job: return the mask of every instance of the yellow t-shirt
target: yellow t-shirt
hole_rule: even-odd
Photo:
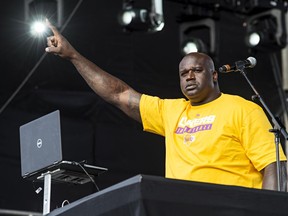
[[[262,174],[259,172],[269,164],[276,161],[274,135],[268,131],[272,128],[266,116],[261,107],[254,103],[235,95],[222,94],[219,98],[209,103],[198,106],[191,106],[190,102],[184,99],[163,99],[146,95],[142,95],[140,103],[140,111],[143,124],[144,130],[164,136],[166,144],[166,177],[171,178],[204,182],[258,188],[262,188]],[[281,160],[286,160],[285,156],[280,146],[280,156]]]

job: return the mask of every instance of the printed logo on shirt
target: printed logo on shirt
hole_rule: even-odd
[[[188,146],[196,140],[196,138],[194,134],[201,131],[210,130],[212,129],[213,122],[215,121],[216,116],[214,115],[210,115],[200,118],[189,119],[186,117],[182,117],[182,118],[179,122],[175,132],[177,134],[183,134],[183,143]]]
[[[183,142],[186,146],[190,146],[195,140],[196,139],[194,135],[190,134],[184,134],[183,137]]]
[[[175,132],[177,134],[190,133],[194,133],[205,130],[211,130],[213,122],[215,121],[216,116],[214,115],[211,115],[200,118],[189,119],[186,117],[182,117],[182,118],[179,122]]]

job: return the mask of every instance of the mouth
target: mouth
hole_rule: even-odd
[[[185,87],[185,88],[187,91],[192,90],[194,90],[197,86],[197,84],[193,83],[194,84],[190,84]]]

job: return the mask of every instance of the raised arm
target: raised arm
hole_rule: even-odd
[[[97,94],[101,97],[106,101],[114,105],[120,109],[130,117],[141,123],[140,111],[139,110],[139,105],[141,94],[137,92],[124,82],[108,73],[103,70],[92,62],[87,59],[75,50],[73,46],[67,41],[51,23],[47,19],[47,24],[52,31],[54,35],[47,38],[47,46],[48,46],[45,50],[46,52],[55,54],[72,62],[78,71],[88,84],[94,91]]]

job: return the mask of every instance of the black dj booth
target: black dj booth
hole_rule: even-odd
[[[61,208],[54,210],[47,215],[52,216],[133,216],[259,216],[288,216],[288,193],[284,192],[254,189],[232,186],[219,185],[187,181],[168,179],[161,177],[141,175],[136,176],[74,202]]]

